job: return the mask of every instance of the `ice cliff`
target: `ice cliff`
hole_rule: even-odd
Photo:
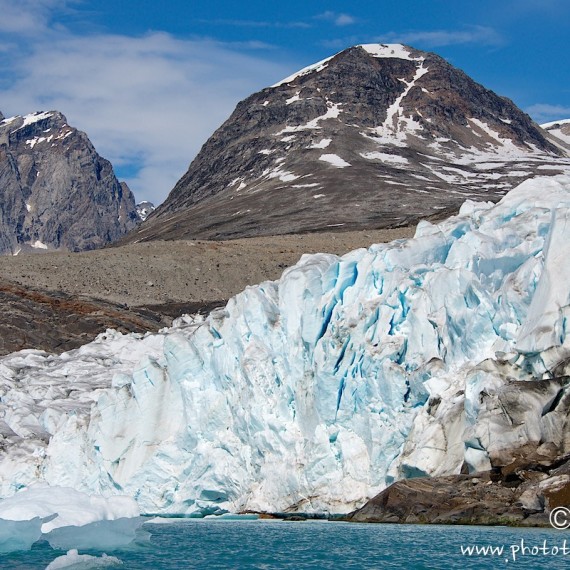
[[[124,335],[111,331],[82,348],[57,356],[35,351],[19,351],[0,360],[1,495],[7,497],[36,480],[93,494],[134,496],[144,512],[203,514],[230,511],[312,511],[349,512],[397,478],[489,469],[498,460],[507,461],[515,449],[568,453],[570,439],[556,405],[568,396],[565,381],[541,382],[565,375],[569,356],[570,276],[570,176],[528,179],[497,204],[466,202],[457,216],[436,225],[422,221],[413,239],[359,249],[340,258],[327,254],[306,255],[279,280],[250,287],[205,319],[185,317],[158,335]],[[510,396],[517,417],[505,405]]]

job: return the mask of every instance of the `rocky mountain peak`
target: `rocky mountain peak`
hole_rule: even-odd
[[[524,179],[535,175],[538,164],[548,164],[554,174],[569,166],[565,151],[551,141],[544,131],[508,99],[496,95],[435,54],[424,52],[399,44],[368,44],[352,47],[304,69],[240,102],[228,120],[212,135],[169,196],[133,239],[178,238],[182,237],[225,238],[325,230],[330,228],[351,229],[407,225],[423,218],[454,210],[466,199],[495,200]]]
[[[100,247],[118,239],[134,227],[138,222],[132,193],[120,185],[109,162],[98,155],[86,134],[70,126],[65,116],[56,110],[2,119],[0,123],[0,189],[2,193],[2,207],[0,211],[0,253],[13,253],[59,249],[77,251]]]
[[[147,201],[142,201],[136,205],[137,215],[141,221],[145,221],[148,217],[155,209],[154,203]]]

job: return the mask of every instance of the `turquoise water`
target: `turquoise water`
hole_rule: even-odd
[[[496,568],[570,568],[570,532],[564,531],[491,527],[461,527],[406,525],[377,525],[319,522],[185,520],[169,524],[145,524],[143,528],[151,534],[148,544],[128,550],[108,552],[124,562],[119,568],[127,570],[220,569],[397,569],[439,569],[460,568],[464,570]],[[36,544],[31,551],[0,556],[0,567],[12,570],[42,570],[53,560],[65,552],[52,550],[46,543]],[[461,554],[461,547],[503,547],[503,554]]]

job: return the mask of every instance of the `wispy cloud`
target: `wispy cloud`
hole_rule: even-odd
[[[102,156],[110,160],[120,173],[127,173],[126,180],[140,200],[162,201],[208,137],[229,115],[239,100],[289,74],[291,70],[265,58],[266,43],[227,44],[205,39],[179,40],[166,33],[152,33],[139,37],[105,34],[77,36],[62,28],[51,25],[47,8],[40,27],[32,34],[33,24],[28,24],[26,9],[22,9],[19,30],[26,30],[25,49],[21,46],[8,57],[0,57],[0,109],[6,116],[55,109],[64,113],[72,125],[86,132]],[[7,5],[6,0],[0,0],[0,9]]]
[[[345,26],[354,24],[358,21],[356,18],[348,14],[344,13],[339,13],[331,11],[326,11],[323,13],[316,16],[315,15],[315,19],[328,21],[332,23],[337,26]]]
[[[45,31],[46,27],[50,24],[54,13],[69,13],[73,11],[72,6],[78,3],[78,0],[20,0],[16,2],[13,0],[0,0],[0,32],[9,33],[14,33],[27,35]]]
[[[493,28],[485,26],[470,26],[463,29],[457,30],[428,30],[400,32],[389,32],[376,38],[377,41],[389,43],[402,43],[419,47],[442,47],[451,45],[468,44],[477,44],[485,46],[499,46],[504,44],[505,40],[503,36]]]
[[[570,107],[560,105],[544,104],[540,103],[529,106],[525,110],[537,123],[542,123],[570,118]]]
[[[198,22],[200,23],[219,26],[226,26],[252,28],[282,28],[286,29],[299,28],[303,28],[307,29],[313,27],[308,22],[298,21],[278,21],[256,20],[224,19],[199,19]]]

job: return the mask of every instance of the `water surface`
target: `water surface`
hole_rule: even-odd
[[[122,569],[145,570],[212,569],[371,569],[439,569],[460,568],[464,570],[496,568],[521,568],[546,569],[570,567],[570,532],[547,529],[515,529],[503,527],[465,527],[418,525],[355,524],[317,521],[291,522],[273,520],[245,521],[202,520],[189,519],[167,524],[145,524],[144,528],[151,534],[146,546],[110,552],[123,562]],[[36,570],[45,568],[54,558],[66,553],[51,549],[45,542],[34,546],[31,551],[6,555],[0,558],[0,567],[12,570]],[[94,556],[102,552],[89,551]]]

